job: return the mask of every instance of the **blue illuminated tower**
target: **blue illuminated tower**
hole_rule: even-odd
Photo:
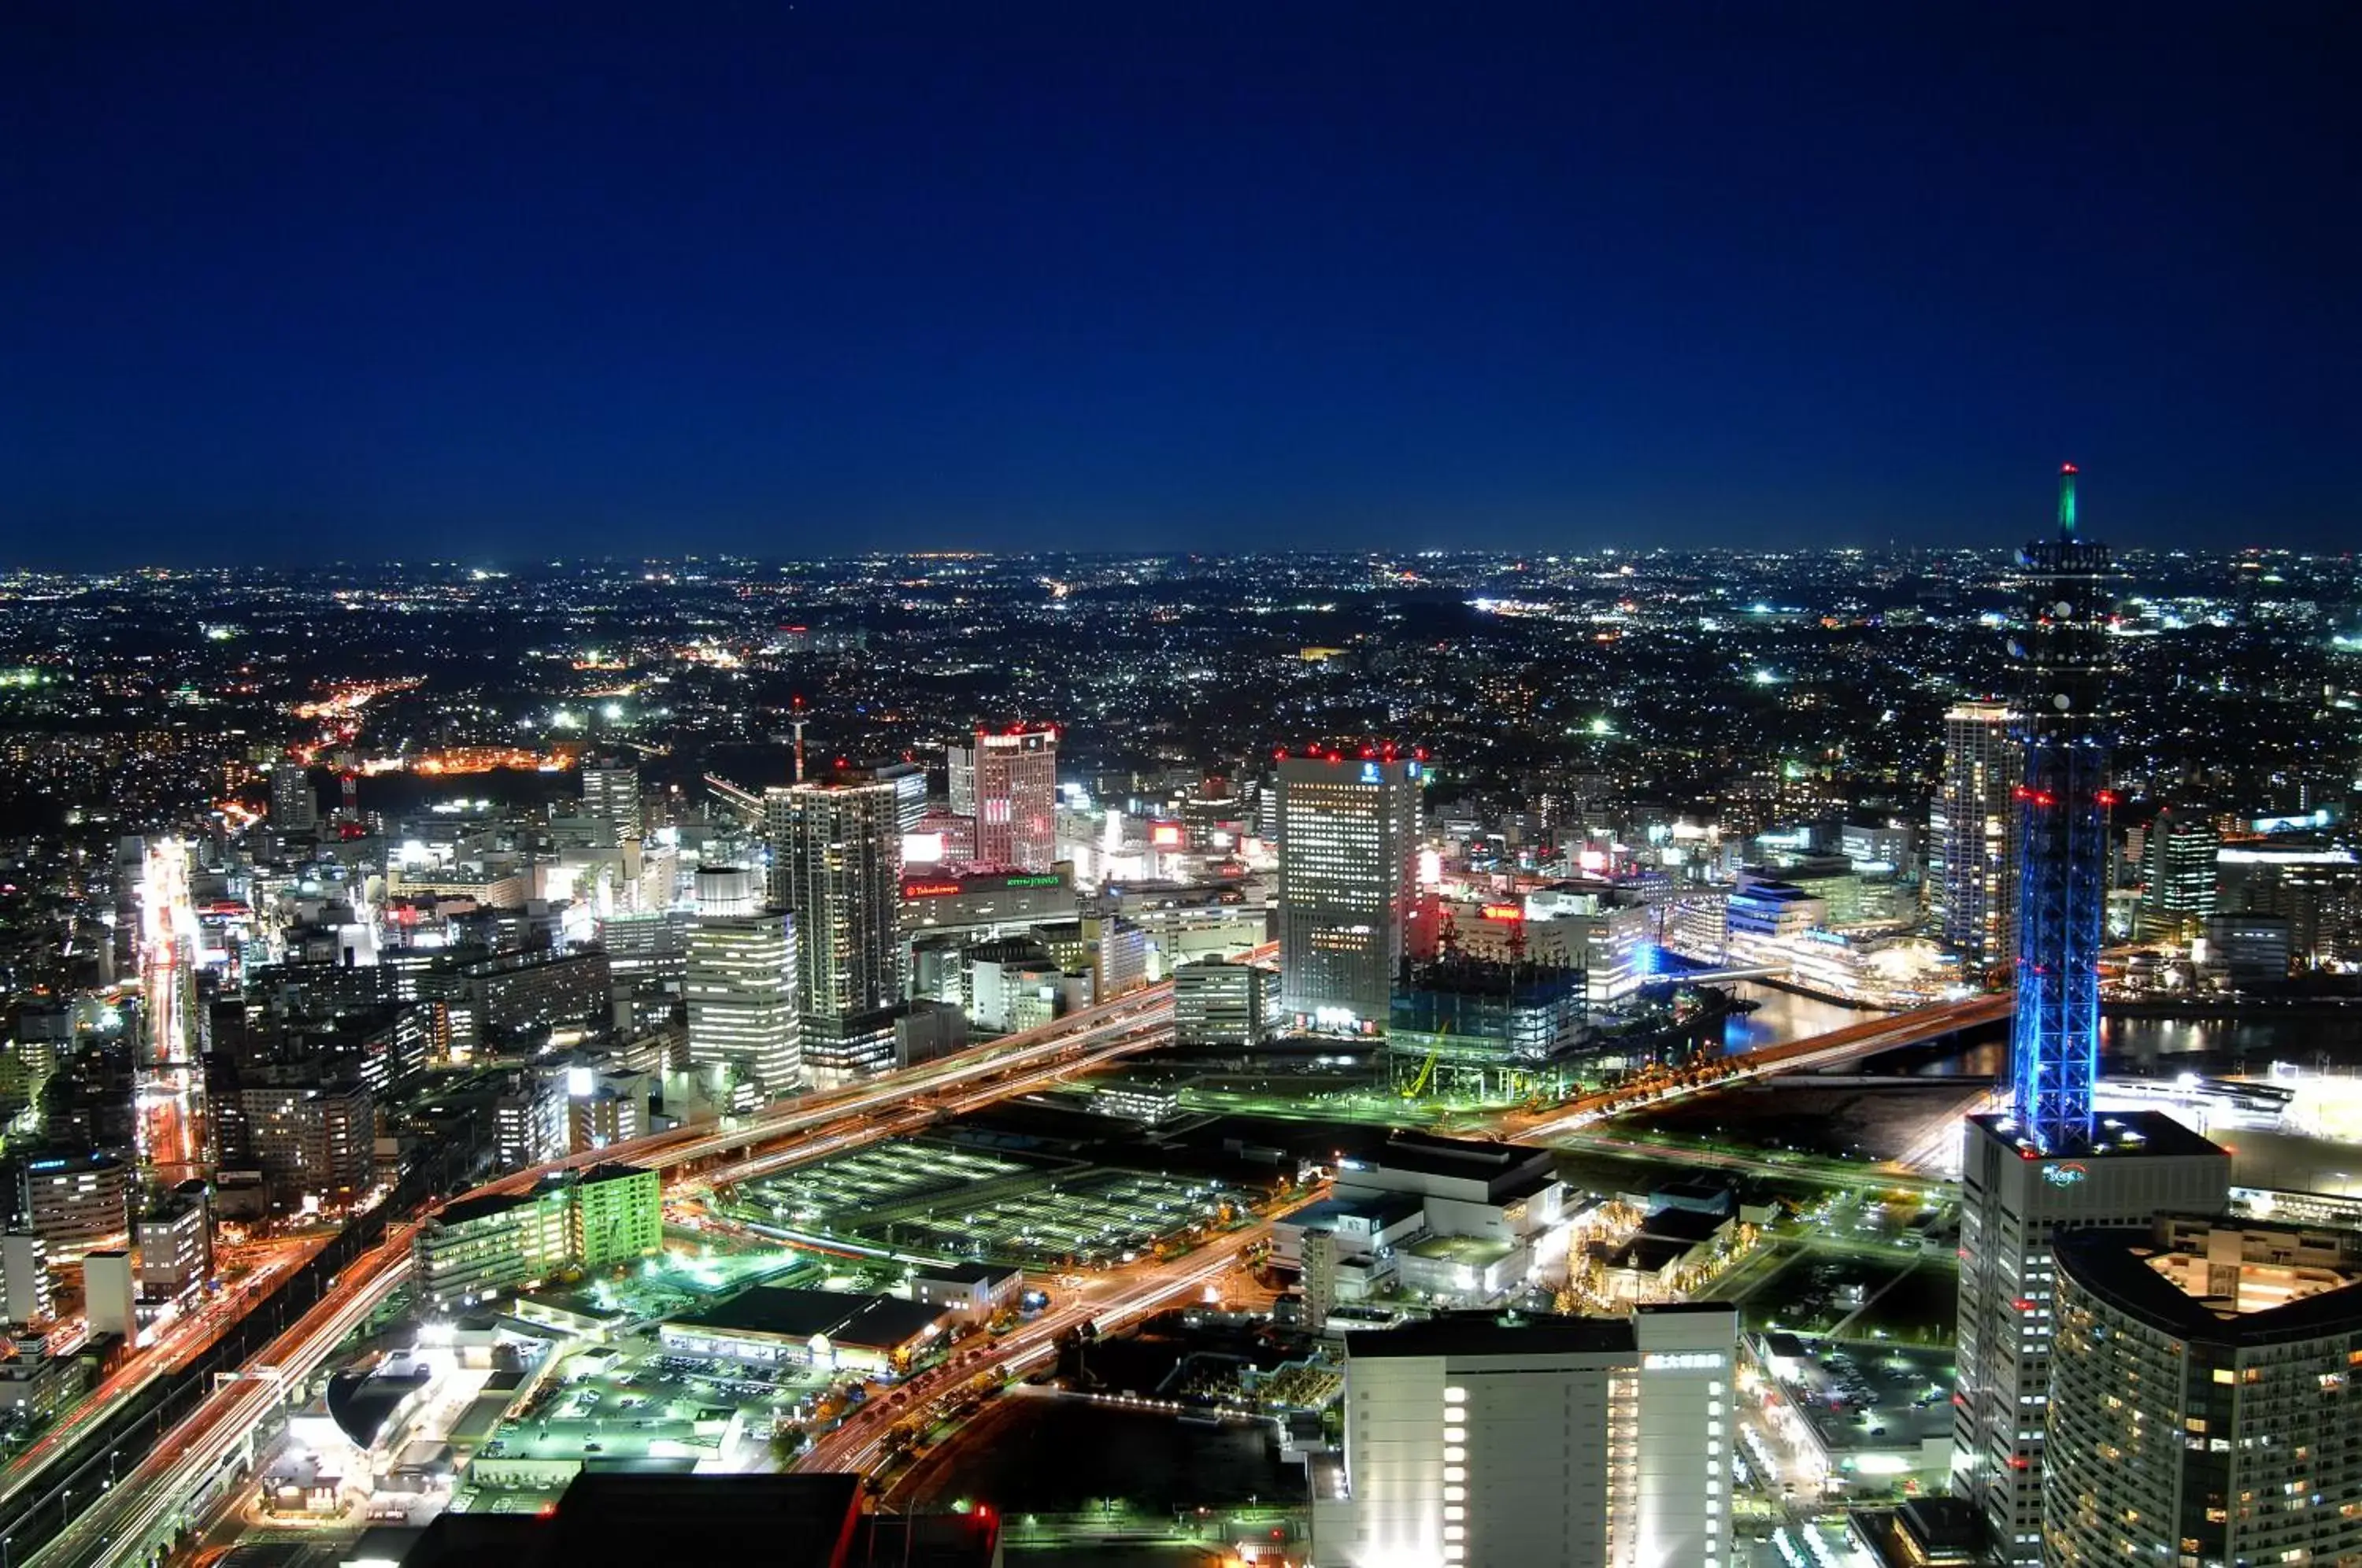
[[[2149,1226],[2159,1213],[2219,1213],[2229,1194],[2230,1154],[2159,1110],[2092,1111],[2099,1044],[2098,973],[2106,881],[2109,738],[2106,708],[2106,549],[2078,536],[2073,467],[2063,469],[2057,535],[2027,545],[2019,558],[2032,593],[2020,652],[2026,670],[2016,722],[2025,768],[2010,807],[2018,830],[2020,891],[2011,1110],[1969,1117],[1963,1137],[1953,1488],[1984,1517],[1999,1562],[2014,1568],[2070,1560],[2047,1551],[2056,1512],[2089,1507],[2089,1498],[2044,1483],[2057,1305],[2053,1236],[2076,1226]],[[2136,1504],[2109,1496],[2102,1518]]]
[[[2029,578],[2028,630],[2022,643],[2025,677],[2018,723],[2025,772],[2016,792],[2021,875],[2016,966],[2018,997],[2012,1045],[2012,1084],[2016,1119],[2043,1154],[2062,1154],[2089,1147],[2099,1049],[2099,955],[2105,926],[2110,744],[2107,727],[2107,547],[2080,536],[2076,514],[2076,468],[2070,463],[2061,469],[2057,534],[2026,545],[2018,557]]]

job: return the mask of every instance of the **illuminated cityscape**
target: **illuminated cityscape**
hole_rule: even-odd
[[[2346,138],[2353,18],[2301,4],[2275,25],[1900,12],[1582,16],[1581,8],[861,6],[814,1],[695,15],[213,11],[149,21],[41,6],[4,49],[18,313],[0,413],[0,1568],[545,1568],[752,1561],[824,1568],[2222,1568],[2362,1562],[2362,626]]]

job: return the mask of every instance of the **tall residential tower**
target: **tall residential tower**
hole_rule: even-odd
[[[613,828],[618,845],[641,838],[643,823],[639,773],[636,760],[627,753],[613,756],[584,757],[579,769],[582,815],[604,823]]]
[[[1964,975],[1973,979],[2003,968],[2014,955],[2019,825],[2014,794],[2024,775],[2023,756],[2009,707],[1998,702],[1965,702],[1946,712],[1942,780],[1929,826],[1935,864],[1931,897],[1937,934],[1947,950],[1959,956]]]
[[[839,767],[817,781],[767,790],[765,800],[770,851],[769,903],[795,915],[800,1052],[803,1069],[814,1086],[830,1087],[890,1065],[893,1050],[892,1019],[878,1016],[903,999],[902,944],[898,923],[900,900],[900,793],[895,779],[866,769]]]

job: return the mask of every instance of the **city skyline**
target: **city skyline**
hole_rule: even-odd
[[[130,28],[81,9],[35,16],[2,69],[19,120],[5,189],[22,226],[0,284],[25,304],[0,394],[0,564],[99,566],[637,554],[655,537],[703,553],[805,555],[880,548],[1487,547],[2011,541],[2025,530],[2018,475],[2071,458],[2105,480],[2120,543],[2345,547],[2356,519],[2354,216],[2335,201],[2339,76],[2357,24],[2341,7],[2282,7],[2270,28],[2179,20],[2127,33],[2093,12],[1998,23],[1839,6],[1802,17],[1584,19],[1535,5],[1457,20],[1401,5],[1140,18],[1080,6],[875,10],[825,3],[720,19],[391,12],[194,17]]]
[[[1401,0],[1009,0],[127,10],[36,0],[0,25],[1,297],[0,836],[0,1568],[462,1567],[775,1557],[794,1568],[1109,1568],[1154,1560],[1289,1568],[2061,1568],[2144,1559],[2362,1562],[2362,325],[2349,96],[2362,11],[2299,0],[2255,17],[2072,9],[1440,7]]]

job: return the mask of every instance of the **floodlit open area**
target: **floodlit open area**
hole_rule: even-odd
[[[837,1156],[784,1176],[749,1182],[719,1206],[727,1216],[771,1232],[847,1242],[884,1251],[1048,1268],[1108,1266],[1209,1236],[1246,1210],[1249,1196],[1219,1181],[1102,1166],[1042,1156],[1017,1158],[927,1140]]]

